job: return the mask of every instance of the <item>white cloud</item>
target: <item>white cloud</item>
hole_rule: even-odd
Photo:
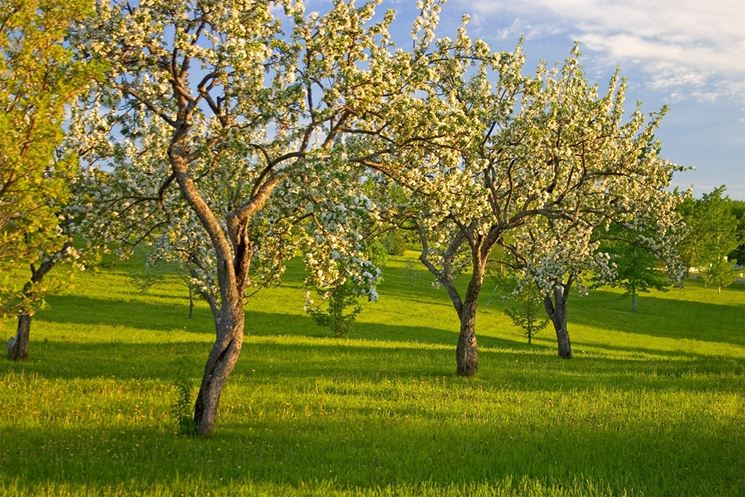
[[[608,65],[638,65],[650,74],[648,85],[651,89],[668,91],[671,95],[679,88],[705,99],[725,95],[740,97],[745,100],[745,5],[742,0],[582,0],[459,0],[463,7],[474,12],[481,23],[512,17],[520,20],[507,29],[511,33],[523,28],[522,33],[530,33],[534,36],[551,35],[560,32],[581,42],[586,49],[601,54]]]

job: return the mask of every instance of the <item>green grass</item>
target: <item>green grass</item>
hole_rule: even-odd
[[[718,293],[690,280],[686,289],[641,296],[636,315],[618,290],[604,289],[570,300],[570,326],[576,357],[568,362],[555,357],[555,343],[550,330],[543,331],[530,347],[502,313],[500,300],[485,291],[478,323],[481,359],[479,378],[465,379],[454,376],[455,315],[443,290],[431,287],[427,274],[405,258],[392,258],[385,270],[380,302],[366,305],[351,339],[333,339],[303,314],[302,268],[292,263],[284,286],[259,293],[248,305],[247,326],[251,334],[222,400],[218,431],[210,440],[179,436],[171,408],[177,398],[176,379],[198,380],[214,334],[208,309],[200,302],[192,320],[187,319],[186,290],[173,275],[144,294],[137,293],[129,274],[137,270],[135,261],[98,274],[83,274],[69,293],[49,298],[50,308],[39,313],[32,326],[31,360],[20,364],[0,360],[0,496],[148,495],[385,496],[721,496],[745,496],[745,285],[739,284]],[[11,336],[14,322],[2,322],[3,336]]]

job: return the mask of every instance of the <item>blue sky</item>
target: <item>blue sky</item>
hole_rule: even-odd
[[[530,68],[542,59],[551,63],[563,61],[575,40],[581,43],[586,73],[590,80],[604,86],[617,65],[629,82],[627,105],[632,108],[636,100],[642,100],[645,112],[655,111],[667,103],[670,109],[658,134],[662,140],[664,157],[681,165],[692,166],[696,169],[677,174],[673,184],[685,189],[692,185],[697,196],[725,183],[729,197],[745,201],[745,0],[450,0],[443,8],[438,35],[453,36],[464,12],[472,15],[469,30],[473,36],[484,39],[495,49],[512,49],[521,35],[526,38],[524,46]],[[416,0],[383,0],[382,9],[396,9],[395,39],[403,45],[409,44],[409,30],[416,11]],[[308,0],[307,10],[322,10],[328,0]]]

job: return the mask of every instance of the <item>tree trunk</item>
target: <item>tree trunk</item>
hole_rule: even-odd
[[[459,338],[456,349],[457,374],[461,376],[476,376],[478,373],[478,359],[477,340],[475,332],[475,323],[477,306],[475,304],[470,306],[466,303],[459,317],[461,322]]]
[[[562,324],[558,325],[554,323],[555,331],[556,329],[558,348],[558,353],[561,358],[568,359],[572,358],[572,350],[567,327],[565,319]]]
[[[8,352],[10,360],[25,360],[28,356],[28,352],[30,336],[30,329],[32,317],[29,313],[23,313],[18,315],[17,333],[8,343]]]
[[[633,312],[637,312],[637,297],[636,292],[632,289],[631,296],[631,311]]]
[[[188,286],[189,294],[189,305],[188,318],[191,319],[193,318],[194,300],[193,295],[194,291],[193,289],[193,285],[190,281]]]
[[[244,334],[244,311],[241,299],[232,305],[224,304],[221,314],[221,318],[217,326],[217,338],[211,350],[204,372],[203,377],[195,403],[194,416],[197,435],[208,436],[214,431],[220,397],[224,387],[239,358],[242,346]]]
[[[544,303],[547,313],[553,324],[557,337],[558,355],[564,359],[568,359],[572,357],[572,352],[567,325],[567,300],[571,283],[571,279],[567,285],[557,284],[553,289],[553,299],[551,294],[546,295]]]
[[[484,266],[480,259],[474,258],[473,272],[466,292],[465,299],[459,310],[460,332],[456,352],[457,374],[461,376],[476,376],[478,373],[478,359],[477,340],[475,332],[475,327],[478,304],[478,299],[483,282],[484,272]]]
[[[11,360],[23,360],[28,357],[28,353],[30,337],[30,329],[32,318],[32,313],[28,310],[18,313],[18,320],[16,336],[11,339],[8,343],[8,355]],[[30,280],[25,283],[22,291],[25,297],[29,298],[32,297],[34,284],[41,282],[45,276],[54,266],[59,258],[53,254],[43,258],[38,268],[33,264],[30,265],[31,276]],[[62,246],[56,255],[60,256],[65,253],[68,248],[72,246],[72,242],[68,239]]]

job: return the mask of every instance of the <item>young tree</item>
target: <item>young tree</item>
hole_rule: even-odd
[[[544,303],[544,296],[536,285],[531,281],[516,281],[514,287],[507,297],[508,304],[505,310],[506,314],[511,318],[513,325],[522,329],[528,340],[528,344],[532,344],[532,339],[536,334],[547,326],[549,321],[545,316]]]
[[[611,262],[616,266],[616,275],[615,280],[617,285],[625,289],[625,295],[629,296],[631,300],[630,308],[632,312],[637,312],[637,295],[641,292],[649,292],[652,288],[663,292],[669,288],[671,281],[668,273],[662,269],[659,259],[646,247],[637,240],[620,244],[611,250]]]
[[[77,170],[74,154],[60,153],[58,148],[63,138],[63,122],[66,106],[88,83],[95,74],[95,67],[73,59],[70,51],[62,45],[71,23],[85,16],[91,8],[87,1],[77,0],[63,4],[45,0],[0,0],[0,141],[0,270],[3,276],[0,282],[0,312],[4,315],[15,315],[18,319],[17,333],[8,345],[10,359],[19,360],[27,357],[31,322],[34,312],[43,302],[44,295],[56,286],[46,276],[59,261],[75,261],[79,256],[73,246],[73,218],[67,207],[71,194],[70,184],[76,181]],[[22,268],[28,268],[31,275],[21,276]]]
[[[411,110],[421,107],[415,84],[423,78],[417,64],[406,51],[392,52],[388,29],[394,13],[386,13],[380,22],[372,23],[376,1],[357,7],[354,2],[338,1],[323,15],[305,15],[301,0],[271,2],[234,0],[173,2],[169,0],[156,0],[135,5],[128,2],[99,2],[95,21],[81,27],[75,43],[79,52],[110,62],[110,82],[92,97],[99,109],[89,114],[87,129],[101,133],[115,143],[106,159],[119,192],[112,195],[120,214],[149,221],[147,230],[180,251],[184,240],[198,239],[202,247],[193,262],[205,279],[215,320],[216,338],[206,363],[194,410],[197,433],[206,435],[214,431],[220,395],[238,359],[244,339],[244,301],[249,290],[279,279],[286,259],[304,245],[310,271],[321,284],[337,280],[342,266],[349,277],[363,283],[372,270],[362,255],[359,237],[347,227],[350,217],[369,215],[370,205],[357,180],[361,158],[377,154],[354,136],[375,136],[390,133],[418,138],[421,118]],[[418,144],[412,139],[398,142],[384,140],[387,152]],[[387,128],[375,127],[376,118],[388,118]]]
[[[729,262],[725,255],[720,259],[711,261],[702,271],[702,276],[705,286],[709,286],[716,287],[720,295],[721,293],[721,289],[728,286],[733,283],[735,279],[734,262]]]
[[[320,305],[315,302],[311,296],[310,291],[306,292],[304,309],[313,319],[318,324],[328,328],[336,338],[346,336],[352,331],[354,322],[357,316],[363,309],[360,300],[364,296],[370,301],[377,301],[377,292],[370,292],[369,281],[379,283],[381,275],[380,268],[384,267],[387,257],[385,248],[378,240],[374,239],[366,244],[366,257],[376,268],[375,273],[368,275],[364,281],[359,281],[348,277],[344,267],[340,267],[339,280],[330,283],[330,286],[324,287],[320,286],[310,277],[306,279],[306,286],[315,292],[321,299]]]

